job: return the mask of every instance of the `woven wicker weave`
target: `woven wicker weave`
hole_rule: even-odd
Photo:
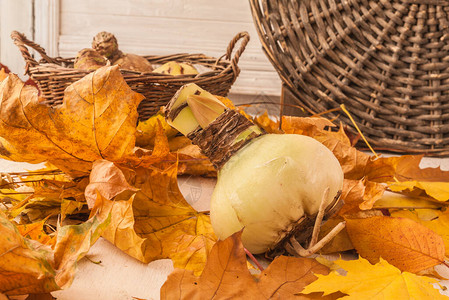
[[[126,82],[133,90],[142,94],[146,97],[141,103],[138,109],[140,120],[145,120],[158,111],[160,107],[166,105],[180,87],[188,83],[195,83],[214,94],[222,96],[226,96],[240,72],[238,65],[239,59],[249,41],[249,33],[241,32],[231,40],[224,55],[217,59],[200,54],[177,54],[162,56],[144,56],[152,65],[163,64],[170,61],[187,62],[208,70],[197,75],[180,75],[176,76],[154,73],[142,73],[126,70],[120,70]],[[44,104],[55,105],[62,102],[65,88],[72,83],[82,78],[90,72],[73,68],[74,58],[55,58],[49,57],[41,46],[29,40],[21,33],[13,31],[11,37],[20,50],[26,62],[25,72],[37,83],[45,100]],[[38,63],[29,52],[28,47],[34,48],[43,58]],[[232,58],[233,49],[241,39],[239,47]]]
[[[345,105],[371,144],[380,149],[410,153],[424,153],[430,155],[449,155],[449,1],[439,0],[250,0],[253,17],[265,52],[279,74],[284,84],[295,96],[299,105],[311,114],[324,112]],[[338,118],[350,126],[350,121],[343,113]]]

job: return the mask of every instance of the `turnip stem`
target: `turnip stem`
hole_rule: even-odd
[[[253,253],[249,252],[245,247],[244,250],[246,254],[254,263],[259,269],[261,272],[265,270],[264,269],[260,263],[258,261],[252,254]]]
[[[339,232],[345,228],[345,226],[346,222],[341,222],[336,226],[324,237],[318,242],[314,245],[308,248],[309,249],[304,249],[294,237],[293,236],[290,240],[291,245],[296,253],[298,255],[302,257],[306,257],[311,255],[315,253],[325,246],[328,242],[334,238]]]
[[[315,222],[312,235],[311,240],[308,247],[312,247],[317,243],[320,230],[325,211],[326,207],[326,203],[325,202],[329,195],[329,187],[327,187],[324,192],[321,201],[320,205]]]

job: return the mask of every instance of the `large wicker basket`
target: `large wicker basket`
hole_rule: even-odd
[[[370,143],[377,148],[405,153],[424,153],[430,155],[449,156],[449,1],[441,0],[250,0],[253,17],[264,51],[282,79],[284,85],[294,96],[299,105],[311,114],[326,112],[344,104]],[[350,126],[350,119],[343,113],[331,113],[329,117],[337,117]]]
[[[226,96],[240,72],[238,65],[239,59],[249,41],[249,33],[241,32],[231,40],[224,55],[219,58],[208,57],[202,54],[177,54],[162,56],[144,56],[153,65],[163,64],[170,61],[188,62],[202,69],[199,75],[182,75],[176,76],[154,73],[142,73],[126,70],[120,70],[126,82],[133,90],[142,94],[146,97],[141,103],[138,109],[140,120],[145,120],[158,111],[160,107],[165,105],[182,85],[189,83],[195,83],[207,90],[217,95]],[[21,33],[13,31],[11,37],[20,50],[22,55],[26,62],[25,72],[37,83],[45,100],[44,104],[55,105],[62,102],[65,88],[72,83],[82,78],[90,72],[73,68],[74,58],[49,57],[41,46],[29,40]],[[39,62],[35,60],[28,50],[29,46],[38,52],[42,58]],[[233,55],[234,47],[241,39],[239,47]]]

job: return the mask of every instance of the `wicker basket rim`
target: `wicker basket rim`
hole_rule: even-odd
[[[148,60],[166,60],[170,59],[176,61],[176,58],[194,58],[206,60],[210,63],[214,62],[214,66],[220,66],[221,72],[217,74],[216,71],[195,75],[194,76],[188,75],[177,76],[164,74],[152,73],[142,73],[124,69],[120,69],[122,73],[126,74],[147,75],[151,74],[151,76],[158,77],[183,79],[191,77],[201,78],[213,73],[213,76],[220,76],[221,73],[225,74],[230,72],[234,72],[234,81],[240,72],[238,65],[239,60],[247,45],[250,39],[249,32],[243,31],[238,33],[232,38],[227,47],[225,54],[217,58],[212,57],[199,53],[192,54],[184,53],[178,53],[170,55],[142,55]],[[66,72],[70,72],[66,74],[74,74],[75,69],[62,66],[62,64],[73,62],[73,58],[52,57],[48,56],[44,48],[38,44],[26,38],[24,34],[17,31],[12,31],[11,36],[14,43],[19,49],[26,63],[25,70],[25,74],[30,75],[36,71],[38,67],[50,66],[54,69],[51,71]],[[40,54],[42,58],[39,62],[35,60],[33,56],[29,53],[28,47],[32,48]],[[86,74],[91,72],[84,70],[76,70],[76,72]],[[240,46],[234,51],[235,47],[240,40]]]

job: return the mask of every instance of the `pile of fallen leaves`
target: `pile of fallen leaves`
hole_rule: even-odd
[[[185,200],[178,187],[177,175],[217,176],[211,164],[190,142],[168,126],[160,113],[139,124],[137,108],[143,97],[129,88],[116,67],[104,67],[66,88],[63,105],[52,107],[42,104],[36,88],[25,84],[15,75],[0,74],[0,156],[10,160],[36,163],[48,162],[46,169],[30,172],[2,174],[0,188],[2,208],[0,214],[0,294],[11,295],[45,293],[67,287],[73,279],[76,264],[101,235],[131,256],[145,263],[169,257],[176,268],[161,289],[161,298],[275,298],[288,299],[300,295],[304,298],[324,297],[334,299],[347,295],[359,299],[398,299],[443,297],[434,286],[440,278],[433,268],[444,263],[449,247],[449,213],[446,208],[449,197],[449,172],[436,168],[420,169],[421,156],[380,157],[364,153],[354,148],[343,127],[338,128],[329,120],[321,118],[284,117],[281,125],[266,115],[256,116],[253,121],[270,133],[293,133],[311,136],[331,149],[340,162],[345,174],[343,197],[345,204],[337,214],[323,225],[322,236],[342,220],[346,220],[347,228],[322,249],[323,253],[359,253],[360,259],[350,261],[280,256],[271,261],[265,270],[249,270],[246,255],[240,240],[240,231],[224,241],[217,241],[210,224],[208,212],[198,212]]]

